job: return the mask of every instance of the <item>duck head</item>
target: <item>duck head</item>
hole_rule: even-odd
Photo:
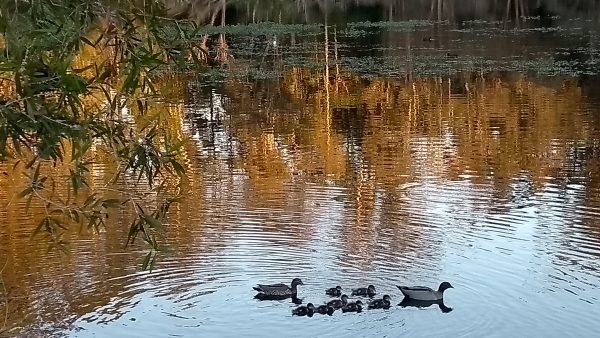
[[[348,296],[344,294],[341,296],[341,300],[343,304],[346,304],[348,300]]]
[[[313,312],[317,309],[315,307],[312,303],[308,303],[307,305],[307,309],[310,310],[314,311]]]
[[[391,302],[391,297],[388,295],[384,295],[383,298],[384,301]]]
[[[334,288],[337,290],[342,290],[341,285],[340,287],[339,285]]]
[[[367,289],[368,291],[375,292],[376,290],[374,285],[369,285]]]
[[[442,282],[439,286],[438,290],[439,292],[443,292],[448,289],[454,287],[448,282]]]
[[[301,279],[299,278],[294,278],[291,283],[292,288],[294,288],[298,285],[304,285]]]
[[[363,305],[362,301],[358,300],[355,302],[356,305],[361,306]]]

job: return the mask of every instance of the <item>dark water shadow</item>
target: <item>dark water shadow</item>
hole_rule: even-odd
[[[441,300],[430,301],[416,300],[406,298],[405,297],[399,305],[398,303],[399,306],[404,307],[409,307],[426,308],[435,304],[437,304],[443,313],[447,313],[452,312],[453,308],[448,307],[444,304],[443,299]]]
[[[291,302],[295,304],[302,304],[302,299],[299,298],[295,295],[266,295],[263,293],[258,293],[253,297],[261,301],[276,301],[280,300],[291,299]]]

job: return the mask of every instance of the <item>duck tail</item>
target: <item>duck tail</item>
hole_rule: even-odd
[[[401,292],[405,297],[408,297],[408,295],[405,291],[404,289],[407,287],[404,286],[397,286]]]
[[[262,292],[263,291],[260,287],[256,286],[252,288],[254,289],[254,290],[258,292]]]

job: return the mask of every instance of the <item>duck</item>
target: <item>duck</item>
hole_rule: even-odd
[[[342,293],[342,289],[339,285],[334,288],[330,288],[325,291],[326,295],[334,296],[335,297],[339,297]]]
[[[342,295],[340,299],[335,299],[328,302],[327,305],[337,310],[337,309],[341,308],[348,303],[348,296],[344,294],[345,295]]]
[[[292,310],[292,315],[303,316],[307,316],[311,317],[314,313],[315,309],[314,305],[311,303],[309,303],[305,306],[300,306],[295,309]]]
[[[355,302],[348,303],[341,308],[341,309],[343,313],[348,312],[361,312],[362,310],[362,302],[359,300]]]
[[[332,307],[327,305],[321,305],[317,307],[316,311],[320,314],[326,314],[331,316],[335,311],[336,310]]]
[[[373,301],[368,305],[368,309],[388,309],[391,305],[391,297],[388,295],[384,295],[382,299],[378,299]]]
[[[428,287],[420,286],[406,287],[408,286],[397,286],[405,297],[406,298],[417,300],[423,300],[427,301],[434,300],[442,300],[443,298],[444,291],[448,289],[454,287],[448,282],[442,282],[439,286],[437,291],[432,289]]]
[[[300,278],[294,278],[291,283],[291,287],[290,287],[283,283],[266,285],[259,284],[252,288],[260,293],[256,296],[260,299],[259,295],[262,295],[262,298],[269,297],[289,297],[293,295],[297,295],[297,285],[305,285]]]
[[[376,296],[376,290],[374,286],[373,285],[370,285],[366,288],[362,288],[354,289],[353,288],[351,296],[366,296],[373,297],[375,294]]]

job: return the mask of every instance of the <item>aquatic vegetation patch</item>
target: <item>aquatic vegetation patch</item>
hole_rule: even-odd
[[[356,22],[348,23],[345,29],[340,30],[340,35],[348,37],[356,37],[365,36],[371,34],[377,34],[382,31],[399,32],[410,32],[424,29],[433,26],[433,22],[417,20],[411,21],[392,21],[370,22]]]
[[[359,29],[374,28],[392,30],[411,30],[417,27],[433,26],[435,22],[423,20],[409,20],[407,21],[386,21],[372,22],[368,21],[360,22],[352,22],[347,24],[348,29],[349,28]]]
[[[471,20],[454,27],[449,22],[436,23],[424,20],[417,21],[351,22],[341,29],[328,28],[329,41],[330,65],[337,64],[346,70],[368,77],[376,76],[399,77],[409,73],[414,76],[444,76],[466,71],[488,72],[501,71],[531,72],[542,75],[596,74],[598,51],[588,47],[568,48],[558,48],[551,52],[545,52],[532,48],[524,50],[518,42],[513,43],[515,55],[508,57],[504,55],[481,55],[481,50],[472,52],[468,49],[460,52],[464,48],[471,48],[482,39],[511,39],[518,38],[528,39],[534,34],[560,34],[567,36],[577,37],[583,33],[582,27],[522,27],[504,28],[501,21]],[[231,55],[248,66],[257,68],[250,72],[244,71],[245,75],[257,79],[279,77],[286,68],[295,67],[317,69],[325,67],[324,58],[324,41],[325,27],[321,24],[291,24],[262,23],[256,24],[197,28],[187,36],[204,36],[215,37],[219,34],[225,34]],[[403,32],[429,32],[434,25],[452,34],[447,40],[431,39],[436,43],[421,41],[417,34],[403,36],[401,40],[412,39],[416,41],[407,46],[387,45],[382,41],[378,44],[381,34]],[[240,71],[240,68],[225,72],[231,76]],[[338,58],[334,60],[333,50],[337,48]],[[371,39],[366,47],[364,38]]]

